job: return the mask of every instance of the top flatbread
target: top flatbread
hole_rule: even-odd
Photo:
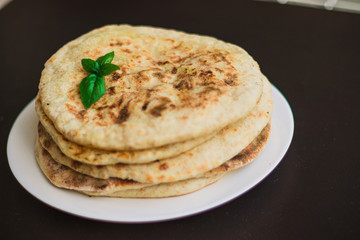
[[[119,163],[128,163],[132,164],[137,163],[145,163],[174,156],[191,149],[206,141],[215,135],[215,133],[206,135],[202,137],[191,139],[187,141],[166,145],[155,148],[131,151],[110,151],[99,149],[86,147],[70,141],[58,132],[50,120],[44,113],[41,107],[41,102],[37,98],[35,105],[36,111],[42,125],[64,154],[73,159],[84,163],[96,165],[101,165]]]
[[[113,26],[104,27],[90,32],[67,44],[48,60],[42,73],[39,89],[39,95],[44,111],[61,134],[68,139],[81,145],[109,150],[126,150],[151,148],[186,140],[214,132],[240,119],[254,108],[262,93],[261,73],[256,62],[241,48],[209,37],[187,34],[181,32],[148,27],[133,27],[125,25]],[[107,92],[101,99],[86,110],[81,101],[78,87],[80,82],[87,74],[82,68],[80,59],[87,58],[95,59],[111,51],[115,52],[114,64],[118,65],[121,69],[105,77]]]

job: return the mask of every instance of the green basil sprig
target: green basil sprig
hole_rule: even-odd
[[[114,52],[110,52],[100,57],[95,61],[91,59],[82,59],[81,63],[85,71],[91,74],[82,80],[79,86],[81,99],[85,108],[88,109],[92,104],[96,102],[105,94],[106,90],[105,85],[104,76],[108,75],[117,70],[120,69],[118,65],[110,64],[114,57]]]

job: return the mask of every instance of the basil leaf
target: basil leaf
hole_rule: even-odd
[[[101,67],[100,71],[104,77],[105,76],[108,75],[115,71],[120,69],[120,67],[116,65],[109,63],[107,64],[106,64],[102,66]]]
[[[83,59],[82,58],[81,63],[85,71],[88,71],[86,72],[97,74],[99,71],[99,67],[100,69],[99,63],[91,59]]]
[[[106,55],[99,57],[96,61],[101,67],[105,65],[106,64],[112,63],[110,62],[113,60],[114,56],[114,51],[112,52],[106,54]]]
[[[79,86],[81,98],[84,105],[87,110],[91,105],[99,100],[105,93],[105,83],[104,78],[100,76],[96,76],[95,74],[90,74],[90,75],[84,78],[81,82]]]

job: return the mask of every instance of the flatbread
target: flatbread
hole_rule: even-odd
[[[58,187],[82,192],[88,195],[101,196],[126,197],[145,197],[150,198],[176,196],[186,194],[197,190],[218,180],[223,175],[220,174],[207,177],[192,179],[188,179],[184,181],[154,185],[138,183],[130,180],[116,179],[112,178],[107,180],[99,179],[84,175],[54,161],[48,152],[44,148],[43,149],[37,138],[35,149],[35,153],[38,164],[45,175],[50,181],[53,184]],[[135,191],[126,191],[131,189]],[[146,187],[151,185],[151,188]]]
[[[74,170],[74,171],[90,176],[97,178],[104,179],[110,178],[108,172],[117,172],[113,168],[117,169],[117,165],[106,165],[96,166],[85,164],[80,163],[65,156],[57,146],[50,136],[46,131],[43,126],[39,122],[38,129],[38,133],[39,141],[41,145],[51,156],[55,161]],[[207,177],[224,173],[231,171],[244,166],[254,160],[262,150],[266,143],[269,137],[271,128],[269,123],[253,141],[244,149],[238,154],[218,167],[210,170],[200,177]],[[116,175],[111,177],[117,177]]]
[[[262,151],[266,144],[270,135],[271,127],[270,122],[255,139],[244,149],[238,154],[218,167],[207,172],[203,175],[202,176],[204,177],[211,176],[224,173],[235,170],[239,168],[243,167],[248,164],[255,160],[260,153]]]
[[[193,192],[205,187],[219,180],[224,175],[221,174],[208,177],[196,178],[170,183],[164,183],[143,188],[139,189],[132,189],[119,191],[111,193],[104,193],[106,194],[95,192],[91,192],[83,191],[83,193],[92,196],[112,197],[131,198],[158,198],[179,196]]]
[[[105,178],[116,177],[124,179],[131,179],[139,182],[156,184],[158,183],[178,181],[198,176],[206,172],[219,166],[239,153],[254,140],[268,123],[270,119],[273,106],[273,101],[271,91],[271,85],[265,77],[263,77],[264,85],[264,91],[258,104],[252,112],[243,119],[223,129],[213,138],[193,149],[176,156],[158,161],[145,164],[121,164],[97,166],[97,167],[75,161],[63,155],[60,151],[56,151],[56,146],[52,149],[48,148],[56,161],[60,162],[79,171],[98,178]]]
[[[40,144],[41,140],[37,141],[36,153],[39,164],[47,177],[57,186],[78,191],[91,196],[134,198],[153,198],[177,196],[192,192],[202,188],[216,181],[222,177],[224,173],[231,171],[244,166],[254,160],[262,150],[269,136],[270,130],[269,123],[262,131],[260,135],[240,153],[231,159],[215,169],[206,172],[202,177],[173,183],[167,183],[144,187],[141,187],[141,184],[136,182],[116,179],[102,180],[85,176],[62,165],[54,161],[44,148],[41,148]],[[120,189],[119,188],[128,189],[118,191],[113,189]]]
[[[49,180],[53,184],[58,187],[74,190],[82,191],[86,191],[108,193],[116,191],[131,189],[141,188],[152,185],[150,184],[139,183],[131,180],[112,178],[106,180],[94,178],[77,172],[53,160],[50,154],[42,147],[37,137],[35,145],[35,155],[37,162],[44,174]]]
[[[191,149],[206,141],[215,135],[215,132],[204,136],[186,141],[163,146],[156,148],[133,151],[110,151],[94,148],[85,147],[70,141],[58,132],[49,118],[45,114],[42,109],[40,99],[37,98],[35,105],[36,107],[36,111],[42,125],[50,135],[62,152],[70,158],[86,164],[103,165],[107,164],[124,163],[134,164],[135,163],[145,163],[174,156]]]
[[[255,107],[262,93],[261,73],[256,62],[240,47],[209,37],[150,27],[134,27],[126,25],[111,25],[92,31],[65,45],[46,62],[39,85],[39,96],[44,111],[54,124],[57,130],[69,140],[85,146],[109,150],[123,150],[152,148],[200,137],[217,131],[247,115]],[[107,93],[87,110],[82,104],[78,88],[80,81],[88,74],[81,67],[81,59],[86,58],[95,59],[111,51],[115,52],[113,63],[122,68],[105,78]]]

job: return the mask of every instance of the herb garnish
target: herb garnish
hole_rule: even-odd
[[[91,74],[82,80],[79,86],[81,98],[84,106],[87,109],[94,103],[100,99],[104,95],[106,91],[105,86],[104,76],[108,75],[117,70],[120,69],[118,65],[110,64],[114,57],[114,52],[110,52],[100,57],[95,61],[91,59],[82,59],[81,63],[85,71]]]

